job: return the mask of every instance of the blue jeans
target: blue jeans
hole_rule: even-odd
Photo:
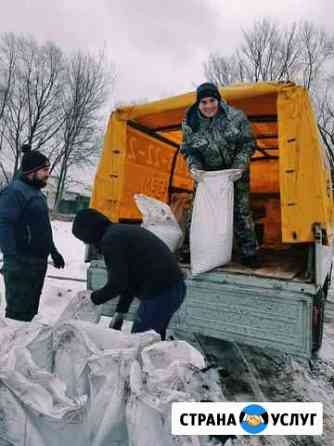
[[[186,294],[186,286],[183,280],[180,280],[173,286],[164,290],[158,295],[150,299],[142,300],[137,311],[132,330],[133,333],[142,332],[152,329],[156,331],[160,335],[162,340],[165,340],[166,336],[166,330],[171,319],[174,314],[181,305],[182,304]]]

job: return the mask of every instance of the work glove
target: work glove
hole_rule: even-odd
[[[123,324],[124,318],[124,313],[118,313],[116,312],[113,317],[112,321],[110,322],[109,327],[110,328],[117,330],[121,330]]]
[[[229,173],[229,177],[233,183],[240,179],[243,173],[243,170],[241,169],[231,169],[231,172]]]
[[[65,262],[63,256],[57,251],[55,251],[51,253],[51,256],[53,261],[54,267],[59,269],[60,268],[64,268],[65,266]]]
[[[192,168],[191,167],[190,172],[192,176],[196,182],[200,182],[202,180],[205,173],[205,171],[203,170],[198,169],[194,168]]]

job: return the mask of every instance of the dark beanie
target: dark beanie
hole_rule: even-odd
[[[21,170],[22,174],[26,175],[34,172],[45,167],[51,166],[48,158],[37,150],[32,151],[30,144],[24,144],[21,149],[24,154],[22,158],[21,166]]]
[[[196,91],[197,99],[197,103],[201,101],[204,98],[211,97],[215,98],[219,101],[221,100],[221,96],[217,87],[217,86],[212,83],[207,82],[202,84],[198,87]]]
[[[107,228],[112,222],[100,212],[91,208],[81,210],[77,213],[72,226],[72,232],[74,236],[85,243],[90,244],[98,243],[102,238]]]

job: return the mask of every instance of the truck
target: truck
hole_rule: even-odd
[[[187,278],[187,296],[184,303],[172,319],[170,327],[185,332],[258,347],[269,348],[307,358],[321,347],[323,331],[325,303],[331,279],[334,233],[332,157],[322,144],[310,95],[305,88],[290,82],[248,83],[227,86],[220,89],[221,95],[227,103],[243,111],[250,121],[256,141],[256,150],[251,159],[250,168],[251,185],[250,200],[260,246],[261,268],[249,269],[232,257],[231,263],[192,277],[189,262],[183,258],[179,260]],[[195,102],[195,92],[185,94],[143,104],[120,107],[112,112],[104,139],[103,148],[96,174],[90,206],[105,214],[112,222],[141,224],[141,216],[135,204],[134,194],[142,193],[172,205],[179,202],[177,213],[182,216],[184,199],[193,193],[194,185],[179,149],[182,137],[181,125],[186,109]],[[103,259],[90,255],[87,281],[89,289],[96,289],[104,285],[107,276]],[[103,313],[110,316],[115,312],[116,299],[104,304]],[[138,302],[133,302],[128,316],[130,320],[135,313]]]

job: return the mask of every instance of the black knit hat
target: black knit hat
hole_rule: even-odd
[[[100,212],[91,208],[79,210],[73,222],[72,228],[72,232],[74,236],[85,243],[91,244],[98,243],[102,238],[107,228],[112,222]]]
[[[197,99],[197,103],[199,103],[203,98],[212,97],[218,100],[219,101],[221,100],[221,96],[217,87],[217,86],[212,83],[207,82],[202,84],[198,87],[196,91]]]
[[[21,149],[24,154],[22,158],[21,166],[21,170],[22,174],[26,175],[37,171],[45,167],[51,166],[48,158],[37,150],[32,151],[30,144],[24,144]]]

